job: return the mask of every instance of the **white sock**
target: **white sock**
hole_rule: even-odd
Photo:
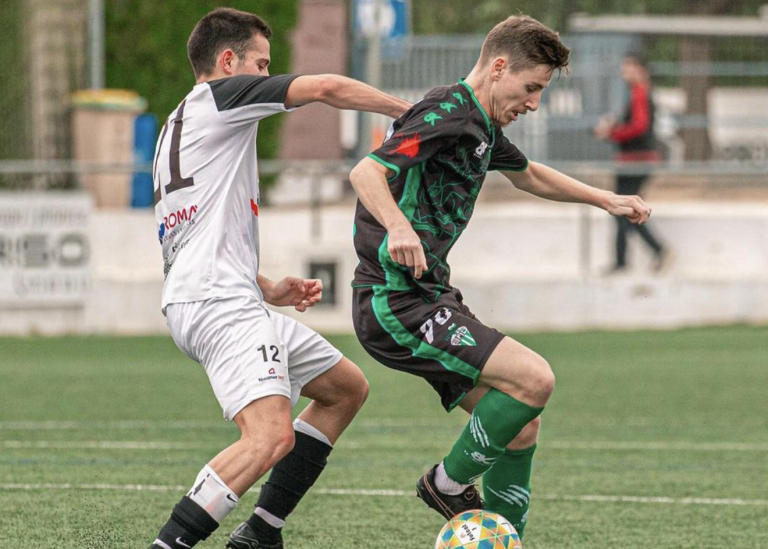
[[[469,485],[459,483],[449,478],[445,471],[444,464],[442,461],[436,469],[435,478],[435,483],[438,490],[443,493],[449,495],[457,495],[462,493]]]
[[[285,521],[275,516],[268,511],[260,507],[256,507],[254,513],[260,517],[266,522],[272,526],[276,528],[281,528],[285,525]]]
[[[221,523],[224,518],[237,506],[239,499],[210,466],[206,465],[198,475],[194,485],[187,496],[205,510],[216,522]]]
[[[331,447],[333,446],[328,438],[323,433],[313,426],[309,424],[298,418],[293,422],[294,430],[302,433],[312,437],[326,444]]]

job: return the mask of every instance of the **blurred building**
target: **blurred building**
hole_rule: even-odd
[[[72,151],[70,137],[70,93],[87,86],[88,20],[88,0],[3,0],[0,4],[0,66],[5,77],[0,85],[0,115],[4,121],[0,133],[0,160],[54,160],[70,158]],[[65,175],[53,173],[35,175],[0,174],[9,187],[38,188],[61,187],[71,183]]]

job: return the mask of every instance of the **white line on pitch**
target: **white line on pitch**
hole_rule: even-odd
[[[735,506],[747,506],[751,505],[762,506],[768,506],[768,500],[755,500],[732,498],[698,498],[690,497],[682,498],[660,497],[628,496],[588,495],[575,496],[567,495],[544,495],[536,497],[547,500],[595,502],[642,503],[676,504],[685,505],[712,505]]]
[[[635,442],[604,441],[539,441],[539,448],[543,450],[623,450],[652,451],[692,451],[715,452],[733,451],[746,452],[768,452],[768,443],[742,443],[734,442],[710,443],[663,441]],[[365,440],[343,440],[339,443],[339,447],[351,449],[360,449],[376,447],[389,448],[410,448],[415,445],[421,448],[447,448],[445,441],[420,440],[415,442],[408,440],[396,440],[382,439],[381,442]]]
[[[601,450],[682,450],[705,451],[768,451],[768,443],[749,443],[719,442],[709,443],[687,442],[676,442],[672,441],[656,442],[651,441],[647,442],[593,441],[546,441],[541,443],[541,448],[562,449]]]
[[[208,448],[215,444],[207,445],[158,441],[154,442],[150,441],[28,441],[6,440],[0,442],[0,448],[19,449],[97,449],[120,450],[184,450]]]
[[[768,500],[754,499],[722,498],[701,498],[689,497],[683,498],[640,496],[580,495],[537,495],[538,499],[553,501],[570,501],[620,503],[631,503],[697,505],[742,506],[768,506]],[[186,491],[188,487],[180,485],[155,485],[133,484],[122,485],[114,484],[76,484],[64,483],[60,484],[48,483],[26,484],[0,483],[0,490],[10,490],[31,491],[36,490],[129,491],[155,491],[166,492]],[[349,489],[315,488],[311,493],[323,495],[334,495],[372,497],[412,497],[416,494],[412,491],[385,489]],[[250,492],[256,492],[260,489],[256,488]]]
[[[52,420],[34,421],[22,420],[18,421],[0,421],[0,430],[83,430],[100,428],[107,429],[174,429],[202,429],[231,428],[232,424],[223,420],[178,420],[174,421],[158,420],[123,420],[101,421]],[[437,418],[433,420],[404,420],[388,418],[380,419],[360,419],[353,425],[358,428],[368,429],[375,428],[418,428],[422,427],[451,429],[462,426],[459,424],[455,425]]]
[[[191,420],[187,421],[137,420],[93,421],[51,421],[6,421],[0,422],[0,430],[68,430],[115,429],[204,429],[229,427],[226,421],[203,421]]]
[[[750,452],[768,452],[768,443],[733,443],[657,442],[566,441],[550,441],[541,443],[541,448],[557,450],[569,449],[588,450],[622,450],[655,451]],[[117,450],[179,450],[208,449],[221,446],[216,440],[209,443],[189,443],[158,441],[97,441],[93,440],[79,441],[42,441],[0,440],[0,448],[17,449],[94,449]],[[369,441],[341,440],[337,447],[349,449],[371,448],[380,446],[386,448],[409,448],[413,446],[412,441],[394,441],[385,439],[381,441]],[[442,448],[446,445],[442,442],[419,441],[418,447]]]

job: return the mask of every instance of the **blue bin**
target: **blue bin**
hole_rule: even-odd
[[[134,164],[151,166],[153,161],[158,129],[157,117],[149,112],[136,117],[134,128]],[[131,206],[135,208],[144,208],[153,206],[153,177],[151,172],[134,172],[131,187],[132,193]]]

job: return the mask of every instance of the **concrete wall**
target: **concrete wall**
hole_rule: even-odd
[[[600,211],[579,206],[542,203],[482,204],[478,207],[470,227],[452,253],[453,284],[461,288],[468,304],[483,321],[504,330],[517,331],[546,329],[569,330],[592,328],[670,328],[679,326],[744,322],[768,322],[768,204],[655,204],[652,226],[675,250],[675,261],[668,272],[659,276],[650,274],[650,258],[633,238],[630,242],[632,269],[627,275],[608,277],[600,275],[609,264],[614,220]],[[153,214],[148,211],[95,211],[91,223],[93,288],[83,308],[5,310],[0,317],[0,333],[167,333],[159,308],[162,283],[162,266]],[[307,276],[309,261],[338,261],[338,304],[296,315],[316,329],[327,333],[351,331],[349,282],[357,261],[351,245],[352,204],[323,209],[316,218],[306,209],[264,208],[260,219],[262,231],[262,272],[273,279],[288,274]]]

